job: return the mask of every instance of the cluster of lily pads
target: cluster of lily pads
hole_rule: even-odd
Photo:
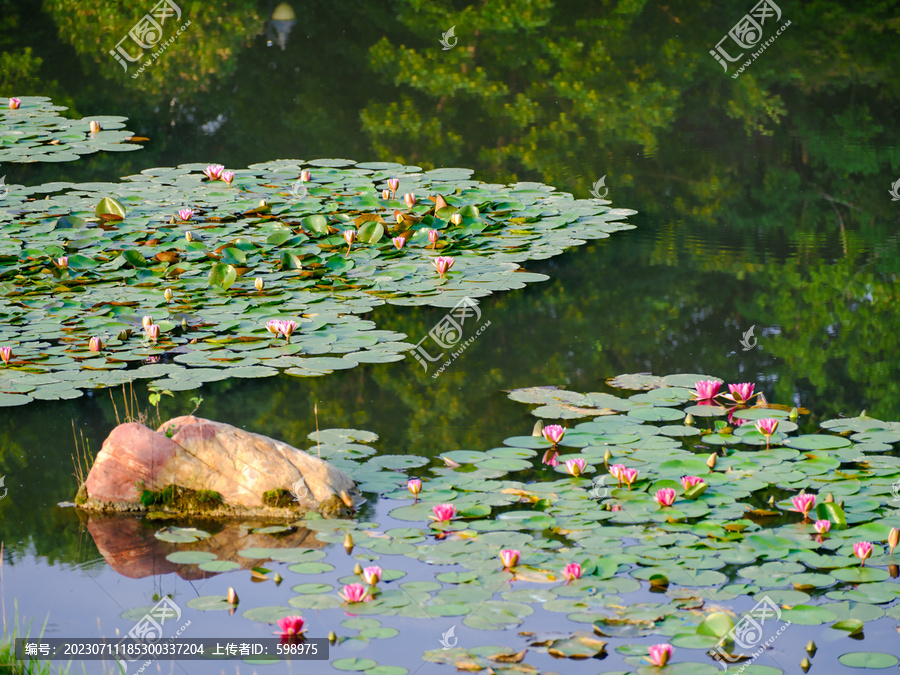
[[[299,583],[285,605],[251,608],[242,616],[269,623],[299,615],[297,609],[316,610],[315,631],[337,630],[338,616],[327,613],[344,607],[354,615],[430,619],[450,617],[473,629],[498,630],[522,625],[538,606],[590,629],[520,634],[527,644],[429,650],[423,658],[467,670],[491,668],[496,672],[536,672],[523,661],[528,649],[563,658],[604,658],[608,644],[639,672],[714,674],[723,658],[738,664],[752,655],[734,643],[734,630],[751,604],[766,601],[778,610],[779,624],[823,625],[823,639],[861,635],[867,624],[885,618],[900,620],[898,533],[900,521],[900,461],[894,446],[900,439],[900,425],[863,416],[824,421],[818,433],[800,433],[799,418],[809,411],[767,403],[749,384],[733,385],[726,396],[703,396],[720,381],[700,375],[653,376],[642,374],[614,377],[610,385],[642,391],[625,398],[602,392],[577,393],[548,387],[511,391],[511,399],[538,406],[531,412],[540,419],[532,434],[508,437],[501,448],[447,451],[438,458],[375,454],[373,433],[355,430],[323,430],[314,451],[351,475],[362,491],[396,503],[389,516],[410,526],[384,528],[373,522],[307,517],[294,525],[310,528],[321,542],[346,545],[360,564],[379,562],[377,573],[358,564],[353,575],[336,579],[345,589],[336,594],[325,552],[309,549],[249,549],[239,556],[292,563],[288,571],[317,577],[315,583]],[[839,659],[845,667],[894,667],[900,662],[895,653],[858,650],[848,641]],[[349,620],[361,635],[335,638],[347,646],[396,635],[396,630],[357,617]],[[391,555],[420,561],[413,581],[402,581],[408,572],[389,568]],[[189,601],[199,610],[230,607],[221,595]],[[345,659],[340,667],[363,670],[377,667],[371,659]],[[782,672],[770,666],[743,663],[745,673],[760,675]],[[801,668],[807,671],[816,651],[813,644]],[[656,638],[649,646],[634,639]]]
[[[127,118],[119,116],[97,116],[91,119],[74,120],[59,115],[66,107],[53,105],[49,98],[36,96],[0,99],[0,163],[53,162],[73,161],[84,155],[102,151],[129,151],[141,149],[140,144],[130,142],[134,137],[132,133],[124,128]]]
[[[400,333],[382,330],[357,316],[383,303],[452,307],[465,297],[476,298],[548,278],[521,270],[523,261],[551,257],[568,247],[633,227],[619,221],[634,211],[610,208],[601,200],[579,200],[539,183],[496,185],[471,180],[471,169],[428,170],[392,163],[357,164],[349,160],[274,161],[231,172],[218,164],[149,169],[116,183],[54,183],[11,190],[0,210],[0,225],[6,235],[0,247],[0,348],[9,348],[8,359],[0,370],[0,406],[21,405],[35,399],[75,398],[86,388],[113,386],[144,378],[160,389],[185,390],[228,377],[266,377],[282,372],[297,376],[315,376],[358,365],[401,360],[411,347]],[[297,339],[275,344],[269,335],[274,322],[295,326]],[[156,328],[149,332],[142,323],[146,316]]]

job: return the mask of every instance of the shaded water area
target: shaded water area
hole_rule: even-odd
[[[151,3],[0,2],[0,95],[46,95],[78,117],[101,113],[128,116],[127,128],[149,139],[138,152],[94,154],[70,163],[2,164],[7,184],[118,179],[150,167],[214,161],[235,169],[270,160],[330,157],[471,169],[485,182],[541,181],[586,200],[597,188],[615,207],[636,209],[631,230],[522,266],[551,279],[483,298],[479,307],[491,324],[439,378],[413,360],[359,366],[316,378],[229,379],[162,399],[162,418],[187,413],[196,395],[204,397],[198,414],[309,448],[308,435],[319,427],[363,429],[378,433],[377,453],[435,458],[455,450],[497,448],[509,437],[530,435],[536,417],[504,392],[521,387],[555,385],[577,392],[612,392],[604,380],[622,373],[705,373],[732,382],[754,382],[770,402],[807,407],[801,428],[812,434],[823,420],[866,413],[880,420],[900,420],[900,199],[889,194],[899,177],[897,2],[870,7],[844,1],[782,5],[791,26],[735,80],[707,53],[751,5],[695,3],[688,9],[618,2],[498,3],[468,13],[448,4],[308,3],[280,49],[270,3],[238,0],[215,6],[180,3],[193,24],[135,79],[107,54]],[[139,616],[124,614],[169,593],[179,603],[236,589],[243,602],[237,613],[185,610],[190,636],[267,637],[274,627],[241,617],[244,608],[284,605],[294,584],[316,581],[339,587],[353,565],[337,541],[322,548],[334,570],[302,577],[273,562],[286,582],[251,583],[248,572],[174,574],[158,550],[137,564],[102,555],[97,542],[153,546],[139,528],[93,526],[64,503],[74,498],[72,423],[95,453],[117,420],[108,389],[74,399],[0,409],[0,471],[7,493],[0,501],[4,613],[9,623],[13,612],[49,637],[126,634]],[[522,624],[498,633],[472,629],[453,616],[435,624],[405,617],[378,617],[398,638],[347,641],[332,647],[331,660],[357,656],[421,673],[455,672],[454,666],[422,662],[422,651],[441,650],[440,635],[454,625],[459,646],[494,645],[525,649],[524,631],[591,629],[538,605]],[[896,599],[854,639],[826,625],[795,625],[754,663],[795,674],[811,638],[818,646],[811,673],[855,672],[836,660],[849,651],[880,651],[900,656]],[[531,651],[526,661],[541,672],[630,672],[617,646],[663,642],[664,637],[610,637],[605,660],[560,660]],[[445,314],[444,308],[384,305],[363,316],[418,343]],[[162,673],[337,672],[324,662],[271,665],[161,661]],[[398,502],[369,494],[358,517],[383,531],[411,526],[388,515]],[[335,610],[303,609],[312,637],[355,635]],[[410,581],[433,580],[418,562],[393,554],[379,563],[406,572]],[[624,604],[664,602],[644,583]],[[445,51],[437,40],[454,24],[459,45]],[[688,657],[718,668],[703,652],[678,649],[675,661]],[[516,475],[516,481],[546,480],[539,468]],[[739,613],[753,606],[748,597],[727,605]],[[149,408],[143,382],[134,386],[142,408]],[[719,569],[733,581],[740,567]],[[100,672],[97,662],[85,662],[85,672]]]

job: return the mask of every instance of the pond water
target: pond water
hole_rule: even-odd
[[[900,420],[900,237],[900,201],[889,194],[900,177],[900,141],[897,134],[896,27],[885,25],[887,10],[837,2],[779,9],[793,24],[736,80],[707,53],[753,3],[722,9],[703,3],[688,10],[626,3],[503,3],[467,10],[408,1],[389,6],[358,2],[305,4],[281,49],[271,3],[237,0],[218,6],[181,2],[186,30],[137,78],[107,54],[154,3],[56,2],[5,3],[0,96],[48,96],[70,116],[125,115],[128,129],[148,139],[137,152],[97,152],[72,162],[2,163],[7,185],[118,180],[148,168],[215,162],[237,169],[279,159],[345,158],[438,168],[467,167],[484,183],[541,182],[585,200],[596,190],[616,207],[637,210],[626,221],[637,227],[521,266],[550,279],[480,298],[481,315],[491,324],[437,379],[410,357],[311,377],[228,379],[162,398],[162,418],[188,413],[195,395],[204,398],[197,413],[309,449],[315,426],[377,433],[376,454],[424,457],[433,469],[449,451],[498,449],[511,437],[530,436],[537,417],[505,392],[534,385],[627,395],[604,382],[623,373],[703,373],[731,382],[753,382],[771,403],[802,407],[801,431],[815,433],[822,421],[866,413],[882,421]],[[122,391],[98,388],[79,398],[0,408],[0,472],[7,492],[0,502],[3,619],[10,626],[13,615],[47,637],[101,637],[127,633],[145,608],[169,593],[191,622],[184,637],[269,637],[274,626],[242,616],[250,608],[287,605],[297,584],[317,582],[340,588],[356,562],[336,541],[325,545],[322,572],[303,575],[276,561],[265,565],[285,577],[281,584],[251,581],[249,572],[130,574],[129,564],[109,564],[80,513],[58,505],[75,497],[73,426],[95,453],[117,421],[111,392],[121,412]],[[548,599],[538,594],[522,623],[497,632],[471,628],[462,615],[424,621],[414,616],[370,616],[400,634],[363,640],[343,608],[302,608],[312,637],[354,638],[331,647],[331,660],[359,657],[421,673],[455,672],[455,666],[423,660],[453,625],[459,649],[495,645],[521,651],[531,642],[518,633],[591,629],[541,605]],[[811,672],[848,673],[859,670],[837,661],[848,652],[900,653],[900,598],[869,605],[887,612],[853,638],[821,621],[797,622],[743,673],[798,673],[809,639],[818,645]],[[606,659],[560,660],[531,647],[525,660],[538,672],[623,673],[643,668],[623,646],[656,644],[669,638],[635,630],[609,633]],[[446,308],[387,304],[362,316],[417,343],[446,314]],[[149,671],[203,673],[338,672],[326,662],[263,665],[163,660]],[[428,525],[394,517],[399,497],[369,493],[356,521],[380,531]],[[385,588],[462,569],[384,553],[377,564],[407,574]],[[231,585],[242,599],[235,615],[187,606],[193,598],[224,595]],[[624,590],[623,605],[670,602],[643,582],[639,591]],[[676,648],[674,659],[719,670],[703,649]],[[708,596],[704,612],[719,604],[739,614],[754,606],[748,595],[732,601]],[[886,525],[900,525],[899,503],[866,507]],[[539,483],[560,478],[539,467],[513,479]],[[438,39],[453,25],[460,45],[443,50]],[[544,583],[516,581],[511,590],[555,588]],[[134,388],[141,407],[149,408],[144,380]],[[127,539],[126,526],[114,525],[106,536]],[[740,564],[719,569],[735,584]],[[100,663],[84,661],[84,673],[102,672]],[[897,465],[879,479],[900,479]],[[895,445],[882,456],[899,458]]]

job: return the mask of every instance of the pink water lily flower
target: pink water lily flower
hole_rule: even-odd
[[[446,256],[441,256],[432,260],[433,263],[440,277],[443,278],[445,274],[454,265],[454,258]]]
[[[21,99],[12,96],[9,100],[9,107],[11,110],[15,110],[19,108],[21,104]]]
[[[574,458],[566,461],[565,463],[566,471],[571,475],[577,477],[583,473],[586,467],[586,460],[583,458]]]
[[[5,346],[0,349],[0,359],[2,359],[5,365],[8,365],[10,360],[12,356],[12,350],[10,346]]]
[[[577,579],[581,578],[582,574],[582,566],[578,563],[568,563],[565,567],[562,573],[563,578],[570,582]]]
[[[221,180],[225,182],[230,186],[234,179],[235,175],[234,171],[223,171],[221,174]]]
[[[724,395],[724,397],[730,399],[739,404],[745,404],[753,397],[754,385],[753,383],[742,383],[738,384],[728,384],[729,394]]]
[[[801,512],[804,516],[805,519],[814,506],[816,501],[816,496],[808,493],[802,493],[804,494],[797,495],[791,498],[791,499],[796,511]]]
[[[558,460],[559,452],[553,449],[546,451],[542,459],[542,463],[548,466],[553,467],[558,466],[559,462]]]
[[[827,534],[831,528],[831,524],[830,520],[819,520],[814,523],[814,527],[815,531],[819,534]]]
[[[405,237],[399,236],[392,238],[392,243],[398,250],[402,249],[406,241]]]
[[[277,320],[269,320],[266,324],[266,329],[271,333],[275,335],[280,334],[281,330],[281,321]]]
[[[103,344],[102,340],[98,337],[91,337],[89,343],[89,350],[92,352],[99,352],[103,349]]]
[[[657,491],[654,498],[657,503],[662,507],[669,507],[674,503],[676,496],[675,490],[671,488],[664,488]]]
[[[225,168],[223,165],[217,164],[210,164],[204,169],[203,173],[212,181],[221,180],[222,173]]]
[[[63,256],[59,258],[56,261],[57,266],[61,268],[67,268],[68,266],[68,258],[67,256]]]
[[[93,133],[98,133],[101,129],[100,123],[95,120],[91,120],[89,124],[90,132]]]
[[[440,504],[433,507],[433,514],[430,518],[439,522],[445,522],[451,520],[456,514],[456,508],[451,504]]]
[[[500,559],[504,566],[504,569],[510,569],[516,566],[520,557],[520,551],[513,549],[506,549],[500,551]]]
[[[387,183],[392,193],[392,195],[395,194],[399,186],[399,179],[395,178],[392,178],[387,181]]]
[[[565,433],[565,428],[560,425],[550,425],[543,427],[542,432],[543,436],[547,442],[551,443],[555,446],[561,441]]]
[[[364,602],[369,599],[369,589],[362,584],[355,583],[345,585],[343,589],[339,594],[347,603],[353,603]]]
[[[180,209],[178,212],[179,219],[184,222],[190,221],[194,213],[193,209]]]
[[[368,585],[375,586],[381,579],[383,574],[382,569],[378,566],[371,566],[363,569],[363,578]]]
[[[697,476],[684,476],[681,478],[681,482],[685,490],[686,491],[699,484],[704,482],[704,480]]]
[[[694,392],[691,392],[697,400],[706,401],[710,401],[718,395],[722,383],[714,380],[701,380],[696,383]]]
[[[404,202],[410,210],[415,204],[417,200],[414,194],[410,193],[404,194]]]
[[[630,468],[625,468],[622,472],[622,481],[628,485],[629,491],[631,490],[631,486],[636,479],[638,472],[636,469]]]
[[[281,638],[291,638],[300,636],[307,630],[304,626],[305,620],[300,616],[290,616],[281,618],[276,622],[281,631]]]
[[[415,503],[417,503],[417,497],[421,490],[422,486],[421,480],[417,479],[410,479],[408,482],[408,490],[413,494],[415,499]]]
[[[428,238],[431,244],[433,249],[436,248],[436,244],[440,236],[439,231],[433,229],[428,232]]]
[[[618,480],[619,486],[621,488],[623,481],[623,472],[626,467],[621,464],[617,464],[609,467],[609,473]]]
[[[148,337],[154,342],[156,342],[159,336],[160,332],[160,326],[157,324],[151,324],[145,327],[145,329]]]
[[[773,418],[766,418],[756,421],[756,427],[759,432],[766,436],[767,445],[767,449],[769,449],[769,444],[771,437],[776,431],[778,424],[778,420]]]
[[[299,177],[302,182],[309,182],[311,179],[311,174],[309,170],[305,169],[301,171],[300,177]]]
[[[861,566],[864,566],[866,559],[871,556],[873,549],[873,545],[869,542],[865,541],[861,541],[853,544],[854,555],[861,560]]]
[[[673,651],[672,645],[667,643],[654,645],[648,648],[649,654],[649,660],[651,664],[658,667],[662,667],[666,665],[670,659]]]
[[[281,322],[281,328],[280,332],[285,336],[286,342],[289,342],[292,334],[296,329],[298,325],[297,321],[289,320],[285,320]]]

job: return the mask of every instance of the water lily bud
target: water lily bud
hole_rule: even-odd
[[[262,278],[256,278],[255,283],[255,287],[257,291],[262,292],[264,288],[264,282]]]
[[[382,198],[386,200],[390,199],[391,193],[391,191],[385,188],[382,192]]]
[[[403,214],[401,213],[397,213],[395,217],[396,220],[398,224],[402,224],[404,220]]]
[[[267,202],[265,199],[261,199],[259,203],[259,208],[264,208],[267,206]]]
[[[281,584],[280,583],[284,580],[278,572],[276,572],[273,577],[274,583],[275,581],[276,586]]]
[[[888,565],[888,570],[891,578],[896,578],[900,577],[900,566],[894,564]]]
[[[362,575],[363,570],[360,564],[356,563],[353,570],[354,574],[359,575],[357,576]]]
[[[824,498],[824,502],[829,503],[833,502],[834,500],[833,494],[829,492],[829,493],[826,494]]]
[[[867,412],[866,410],[862,410],[859,416],[861,418],[866,418],[867,416]]]
[[[417,200],[414,194],[408,192],[404,197],[404,202],[408,208],[412,209],[415,204]]]
[[[91,133],[98,133],[101,129],[100,123],[95,120],[91,120],[93,121],[90,121],[90,129]]]
[[[799,417],[799,411],[797,407],[793,407],[789,414],[789,419],[792,421],[796,421]]]
[[[142,326],[145,328],[149,327],[148,326],[153,324],[153,320],[151,316],[147,316],[145,315],[142,320]]]
[[[186,320],[186,318],[182,318],[181,325],[182,329],[185,330],[188,328],[188,324]]]
[[[173,292],[170,287],[164,290],[164,296],[167,302],[171,301],[173,297]]]
[[[91,337],[89,343],[89,347],[90,351],[94,352],[98,352],[102,350],[103,346],[102,340],[98,337]]]
[[[716,467],[717,457],[716,453],[711,453],[706,462],[707,466],[712,470]]]
[[[337,637],[334,631],[330,631],[328,637],[330,644],[335,644],[337,640]]]
[[[451,215],[450,222],[454,225],[459,226],[462,222],[462,218],[461,214],[457,212]]]
[[[232,605],[237,605],[239,601],[238,595],[233,587],[229,587],[227,595],[227,602]]]
[[[817,651],[817,647],[814,642],[815,641],[810,640],[808,644],[807,644],[805,648],[808,653],[813,654]]]
[[[352,551],[354,547],[354,542],[352,536],[348,533],[345,538],[343,545],[348,556]]]
[[[186,230],[185,234],[185,238],[187,242],[191,242],[193,241],[193,237],[191,232]]]
[[[887,540],[890,550],[889,555],[893,555],[893,551],[900,543],[900,529],[893,527],[890,531]]]
[[[311,180],[311,174],[309,170],[304,169],[303,171],[302,169],[300,176],[300,180],[303,182],[307,182]]]
[[[774,496],[770,496],[767,502],[767,503],[770,507],[774,507],[775,503],[775,501]]]
[[[541,437],[542,435],[544,425],[542,420],[538,420],[534,425],[533,429],[532,436],[537,437]]]
[[[693,426],[695,422],[693,417],[691,414],[687,414],[684,420],[684,425],[687,426]]]
[[[811,667],[811,664],[808,658],[804,658],[801,662],[801,668],[805,674]]]
[[[608,464],[612,457],[610,450],[607,448],[604,455],[604,464]]]

